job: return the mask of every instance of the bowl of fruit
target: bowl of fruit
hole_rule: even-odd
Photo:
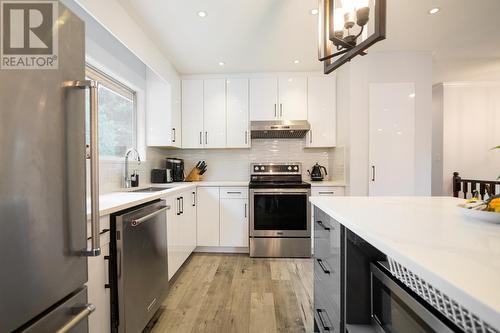
[[[459,207],[464,215],[469,217],[487,222],[494,223],[500,223],[500,195],[493,196],[485,200],[481,200],[477,195],[472,198],[467,200],[464,204],[460,204]]]

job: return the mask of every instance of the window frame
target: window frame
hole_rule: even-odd
[[[124,98],[132,101],[133,105],[133,116],[134,122],[132,130],[133,130],[133,136],[132,141],[134,146],[129,148],[134,148],[139,150],[139,142],[138,127],[139,117],[137,96],[137,92],[113,76],[108,74],[94,66],[86,62],[85,67],[85,74],[86,78],[97,81],[105,88],[116,94],[117,94]],[[109,155],[100,155],[98,159],[106,161],[121,161],[124,157]]]

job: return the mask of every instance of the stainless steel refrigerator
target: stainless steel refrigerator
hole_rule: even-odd
[[[57,27],[58,69],[0,69],[0,332],[22,331],[33,332],[88,332],[88,318],[94,307],[87,303],[87,256],[99,254],[97,214],[98,210],[96,178],[97,134],[96,130],[97,112],[96,86],[89,88],[93,83],[85,80],[85,23],[59,2],[58,14],[53,23]],[[92,176],[93,219],[92,248],[87,248],[86,159],[89,151],[91,156]],[[91,115],[91,150],[86,149],[85,123],[85,90],[90,90]]]

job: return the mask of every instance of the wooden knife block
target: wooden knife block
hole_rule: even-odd
[[[189,173],[187,177],[186,176],[186,181],[190,182],[197,181],[202,181],[203,179],[202,175],[200,175],[200,172],[201,170],[195,167],[189,172]]]

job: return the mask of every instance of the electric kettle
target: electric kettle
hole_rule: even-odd
[[[317,163],[312,167],[312,171],[307,170],[310,176],[312,181],[322,181],[327,174],[327,171],[325,167],[320,165]],[[322,169],[324,170],[324,174],[323,176]]]

